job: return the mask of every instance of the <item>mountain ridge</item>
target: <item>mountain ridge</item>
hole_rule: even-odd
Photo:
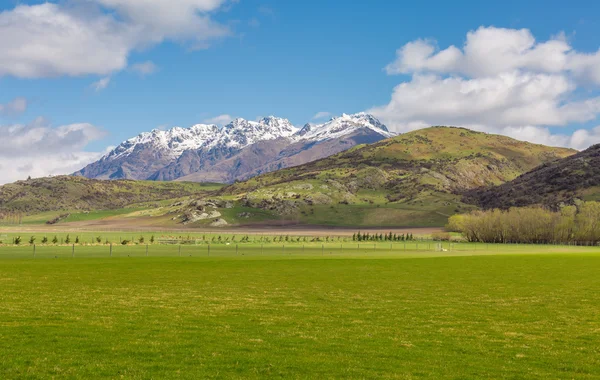
[[[213,124],[198,124],[188,128],[175,127],[165,131],[156,129],[150,132],[144,132],[125,141],[97,161],[73,174],[90,178],[103,179],[184,180],[204,181],[212,180],[215,164],[227,175],[219,176],[222,182],[231,182],[249,177],[248,172],[265,172],[270,167],[278,168],[300,164],[332,154],[355,145],[354,138],[365,134],[369,136],[365,141],[372,142],[393,136],[386,127],[373,116],[365,113],[351,115],[345,114],[322,124],[307,124],[302,128],[295,127],[289,120],[270,116],[254,121],[237,118],[221,128]],[[258,143],[272,146],[265,149],[272,152],[260,168],[253,167],[245,172],[226,167],[222,163]],[[297,148],[295,153],[291,153],[290,146]],[[303,151],[310,151],[310,154],[298,154]],[[340,144],[330,144],[337,140]],[[342,143],[343,139],[350,143]]]
[[[541,205],[554,208],[562,204],[573,204],[577,199],[592,200],[600,200],[600,143],[568,157],[558,160],[545,163],[525,173],[511,181],[492,187],[475,189],[465,194],[465,200],[487,209],[494,208],[507,209],[511,207],[518,207],[534,205]]]

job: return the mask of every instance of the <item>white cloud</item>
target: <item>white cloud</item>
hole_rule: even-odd
[[[27,99],[22,97],[18,97],[5,104],[0,104],[0,115],[15,116],[23,113],[27,110],[28,103]]]
[[[564,35],[560,34],[545,42],[538,42],[528,29],[509,29],[490,27],[482,27],[468,33],[462,50],[453,45],[443,50],[438,50],[434,40],[419,40],[408,43],[397,51],[397,60],[385,67],[388,74],[395,74],[421,72],[447,73],[464,75],[470,77],[480,77],[491,76],[510,71],[519,70],[548,73],[569,72],[600,84],[600,51],[594,54],[577,53],[569,44]]]
[[[27,125],[14,125],[0,126],[0,180],[0,184],[27,178],[28,176],[37,177],[60,174],[69,174],[100,158],[103,153],[97,152],[87,152],[83,149],[92,141],[102,138],[105,134],[102,130],[90,124],[85,123],[66,125],[53,128],[44,118],[39,118]]]
[[[93,83],[92,83],[91,87],[97,92],[101,91],[107,88],[107,87],[110,83],[111,79],[110,77],[104,77],[97,81]]]
[[[215,124],[221,126],[225,125],[229,123],[235,119],[230,115],[226,114],[222,114],[211,118],[205,119],[204,122],[210,124]]]
[[[562,34],[545,42],[537,42],[529,30],[482,28],[468,33],[463,49],[452,46],[440,51],[431,40],[419,40],[408,43],[398,50],[396,61],[385,67],[388,74],[411,74],[411,79],[396,86],[388,104],[372,108],[369,112],[377,116],[393,130],[401,132],[433,125],[450,125],[470,127],[491,132],[505,134],[530,141],[581,148],[588,143],[581,136],[592,142],[598,131],[579,130],[571,136],[551,133],[547,127],[570,126],[595,120],[600,113],[600,95],[596,89],[586,92],[578,90],[582,79],[592,86],[600,85],[600,65],[595,63],[600,54],[585,54],[573,51]]]
[[[71,6],[63,4],[44,3],[37,5],[21,5],[0,13],[0,76],[5,75],[27,78],[49,77],[64,75],[76,76],[90,74],[106,75],[126,68],[129,53],[134,49],[144,48],[166,40],[188,43],[192,46],[205,45],[212,39],[230,35],[228,28],[212,20],[211,13],[219,9],[226,0],[184,0],[174,1],[143,0],[91,0],[85,5]],[[98,4],[106,10],[89,7],[91,1]]]
[[[323,119],[333,116],[332,115],[330,112],[319,112],[315,114],[312,119],[314,120]]]
[[[138,72],[141,76],[149,75],[156,72],[158,69],[156,65],[152,62],[151,61],[148,61],[144,62],[138,63],[131,65],[131,69],[134,71]]]
[[[26,78],[47,77],[62,75],[106,74],[126,67],[128,53],[135,44],[134,30],[130,27],[118,22],[114,18],[104,15],[85,16],[77,13],[73,13],[55,4],[46,3],[32,6],[20,5],[13,10],[0,13],[0,75],[9,75]]]

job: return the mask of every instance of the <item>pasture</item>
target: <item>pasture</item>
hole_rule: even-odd
[[[448,251],[370,248],[353,251],[334,250],[337,242],[301,248],[299,244],[283,254],[277,244],[242,244],[236,253],[230,244],[214,244],[210,256],[206,245],[154,246],[147,257],[144,245],[114,247],[113,257],[107,257],[106,246],[80,246],[73,259],[69,246],[42,247],[34,260],[29,246],[0,247],[0,340],[0,378],[266,378],[557,378],[590,379],[600,377],[600,289],[598,248],[505,246],[473,250],[474,246]]]

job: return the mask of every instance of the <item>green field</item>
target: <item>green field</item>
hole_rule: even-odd
[[[600,377],[600,279],[600,254],[596,248],[460,245],[451,251],[403,250],[399,246],[390,251],[382,245],[350,251],[334,250],[337,244],[314,244],[302,251],[301,244],[283,254],[274,243],[261,250],[260,244],[241,245],[237,253],[232,246],[214,244],[209,257],[206,246],[182,246],[179,258],[179,246],[151,246],[150,257],[145,257],[145,246],[115,246],[114,257],[107,257],[106,246],[79,247],[73,259],[69,247],[41,247],[35,260],[29,247],[0,247],[0,378],[23,378],[267,378],[466,378],[594,379]]]

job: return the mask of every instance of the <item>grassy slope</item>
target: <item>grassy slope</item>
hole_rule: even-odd
[[[554,206],[563,202],[571,204],[576,197],[586,200],[600,200],[600,145],[596,145],[575,155],[537,167],[512,181],[496,187],[470,192],[466,198],[486,208],[506,208],[538,204]]]
[[[82,177],[64,176],[34,179],[0,186],[0,212],[15,211],[36,214],[49,211],[98,210],[116,210],[144,202],[158,201],[189,196],[199,196],[218,189],[222,186],[215,184],[210,184],[170,182],[134,181],[127,180],[111,181],[90,180]],[[152,205],[137,205],[141,207],[152,207]]]
[[[462,203],[460,193],[481,186],[497,185],[513,179],[540,164],[574,154],[574,150],[550,147],[522,142],[502,136],[481,133],[459,128],[431,127],[365,146],[360,146],[325,159],[263,175],[225,188],[220,192],[223,196],[243,198],[249,206],[274,207],[279,211],[293,215],[301,222],[317,224],[401,226],[440,226],[445,224],[449,215],[469,210],[473,207]]]
[[[597,295],[600,291],[597,275],[600,265],[598,254],[572,254],[567,255],[491,256],[424,258],[372,257],[324,259],[320,258],[291,259],[287,256],[225,258],[141,258],[30,260],[3,260],[0,270],[2,284],[0,318],[1,354],[0,377],[5,378],[213,378],[450,378],[593,379],[599,376]]]
[[[219,185],[171,182],[117,181],[98,181],[75,177],[58,177],[20,182],[0,187],[0,208],[25,211],[30,214],[23,221],[28,224],[42,223],[57,216],[58,212],[47,210],[60,210],[72,214],[65,222],[104,219],[147,226],[173,227],[185,220],[185,214],[205,212],[189,205],[188,200],[209,198],[233,201],[233,208],[207,207],[206,212],[218,211],[229,224],[252,224],[284,220],[316,225],[433,227],[445,225],[450,215],[471,210],[476,206],[461,202],[464,190],[504,183],[542,163],[573,154],[573,150],[554,148],[517,141],[507,137],[480,133],[458,128],[434,127],[409,133],[371,145],[359,146],[337,155],[304,165],[267,174],[225,188],[214,197]],[[209,226],[216,218],[211,218],[192,223],[187,226]],[[183,201],[183,205],[176,205],[174,198]]]

